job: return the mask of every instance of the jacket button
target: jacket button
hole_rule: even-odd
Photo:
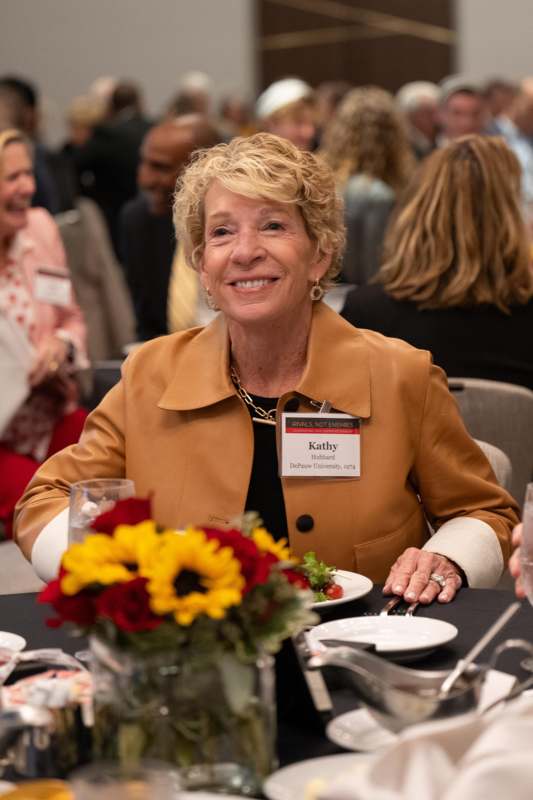
[[[300,404],[298,398],[292,396],[286,403],[284,407],[284,411],[289,413],[293,413],[298,411]]]
[[[314,520],[312,516],[307,514],[299,516],[296,520],[296,528],[302,533],[306,533],[312,530],[314,526]]]

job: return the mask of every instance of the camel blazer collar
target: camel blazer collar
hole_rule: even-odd
[[[330,401],[334,410],[367,419],[371,413],[370,369],[368,348],[360,332],[323,303],[319,301],[314,307],[308,346],[306,367],[300,382],[294,392],[316,401]],[[177,349],[173,374],[158,403],[159,408],[168,410],[187,411],[204,408],[237,395],[229,373],[230,343],[225,317],[221,314],[203,330],[193,329],[185,334],[190,337],[187,346]]]

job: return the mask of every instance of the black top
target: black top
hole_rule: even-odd
[[[120,256],[132,297],[137,323],[137,336],[139,340],[147,340],[167,333],[167,302],[169,281],[176,242],[171,212],[164,215],[155,215],[150,212],[144,195],[139,195],[124,206],[120,216]]]
[[[254,434],[254,452],[252,469],[245,509],[249,511],[255,511],[259,513],[267,530],[271,533],[276,540],[288,536],[287,521],[281,482],[278,472],[278,461],[276,443],[276,426],[254,422],[253,426]],[[250,395],[254,403],[266,411],[276,407],[278,398],[266,398],[254,395]],[[253,409],[249,405],[245,406],[253,417]]]
[[[137,194],[137,173],[141,144],[152,123],[138,114],[119,114],[113,121],[97,126],[88,141],[82,146],[72,150],[73,165],[79,178],[80,190],[82,194],[94,200],[100,208],[108,225],[113,244],[118,254],[118,221],[121,208]]]
[[[415,347],[431,351],[436,364],[443,368],[449,376],[479,378],[513,383],[533,389],[533,351],[531,347],[531,336],[533,329],[533,300],[522,306],[514,306],[508,315],[493,306],[483,305],[470,308],[455,308],[419,310],[415,303],[408,301],[398,301],[389,296],[380,285],[368,285],[348,292],[341,315],[357,327],[370,329],[391,337],[403,339]]]

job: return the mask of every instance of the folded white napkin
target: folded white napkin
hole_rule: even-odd
[[[319,794],[319,800],[456,800],[499,800],[508,796],[514,800],[533,800],[533,698],[523,697],[482,716],[470,714],[443,721],[422,724],[404,731],[398,738],[397,742],[374,758],[363,771],[359,768],[351,776],[349,772],[340,775]]]

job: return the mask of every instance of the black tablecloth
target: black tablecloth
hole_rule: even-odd
[[[430,606],[418,608],[416,615],[444,620],[457,626],[459,633],[454,641],[412,664],[415,668],[432,669],[447,669],[454,665],[457,659],[463,656],[490,625],[514,599],[510,591],[463,589],[452,603],[444,605],[435,603]],[[25,637],[29,648],[60,647],[71,654],[85,646],[84,640],[73,638],[66,628],[52,629],[44,624],[47,617],[53,616],[49,607],[38,604],[34,594],[0,596],[0,629],[19,633]],[[279,756],[282,764],[317,756],[340,752],[340,748],[329,742],[321,735],[296,719],[283,721],[279,729]],[[377,611],[385,604],[380,587],[374,587],[371,593],[360,600],[322,609],[320,613],[323,620],[357,616],[369,611]],[[533,642],[533,610],[526,600],[521,609],[478,660],[486,660],[497,643],[507,638],[524,638]],[[522,678],[526,675],[519,666],[524,654],[512,651],[504,654],[498,664],[498,668]],[[357,705],[356,698],[345,691],[334,691],[332,695],[336,712],[339,713]]]

